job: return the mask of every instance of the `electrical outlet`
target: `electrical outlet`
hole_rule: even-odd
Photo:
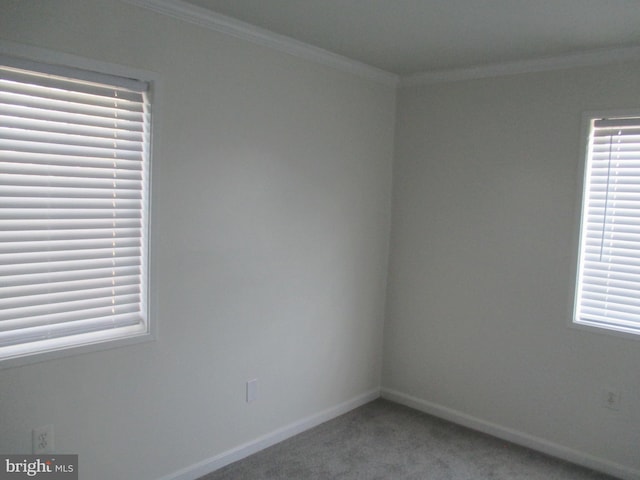
[[[33,454],[49,454],[54,453],[54,432],[53,425],[52,424],[34,428],[32,431],[32,444]]]
[[[617,390],[603,390],[603,396],[602,401],[605,408],[616,411],[620,410],[621,397],[621,393]]]
[[[247,403],[250,403],[258,399],[258,381],[257,379],[253,379],[248,381],[247,380],[246,389],[246,399]]]

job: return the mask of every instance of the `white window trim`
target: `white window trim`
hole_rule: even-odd
[[[153,341],[157,339],[157,323],[155,317],[156,298],[154,284],[153,259],[154,255],[153,242],[152,175],[151,171],[153,163],[150,159],[147,171],[147,228],[148,234],[143,250],[143,261],[147,262],[146,269],[147,294],[143,301],[147,321],[146,330],[126,337],[102,340],[96,336],[90,341],[82,343],[82,339],[66,342],[63,338],[55,349],[20,355],[0,360],[0,369],[9,368],[92,352],[100,351]],[[153,157],[154,132],[158,130],[158,112],[157,101],[161,83],[157,74],[144,70],[98,61],[56,51],[0,40],[0,55],[22,58],[28,62],[36,62],[87,71],[91,71],[101,74],[134,79],[150,84],[149,103],[153,105],[153,118],[149,135],[149,158]]]
[[[574,231],[574,251],[572,264],[574,284],[570,294],[571,301],[568,318],[568,327],[597,334],[602,334],[631,340],[640,341],[640,334],[636,332],[625,331],[613,326],[581,322],[576,319],[577,313],[578,294],[580,275],[580,267],[582,243],[585,187],[587,183],[588,165],[590,150],[590,137],[592,120],[600,118],[633,117],[640,117],[640,107],[632,108],[591,111],[584,112],[582,116],[580,152],[576,206],[577,213]]]

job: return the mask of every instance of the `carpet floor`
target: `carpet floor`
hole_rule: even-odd
[[[318,479],[365,480],[610,480],[614,478],[466,428],[382,399],[378,399],[348,413],[200,478],[199,480],[313,480]]]

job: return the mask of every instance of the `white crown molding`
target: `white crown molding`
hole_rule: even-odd
[[[235,19],[186,2],[182,0],[122,0],[127,3],[144,8],[219,32],[230,35],[308,60],[312,61],[386,85],[396,87],[399,82],[399,76],[394,74],[305,43]]]
[[[568,55],[477,66],[465,68],[426,72],[408,75],[401,77],[399,87],[409,87],[456,81],[495,77],[509,75],[557,70],[579,67],[595,66],[621,62],[640,61],[640,46],[609,49],[602,49]]]

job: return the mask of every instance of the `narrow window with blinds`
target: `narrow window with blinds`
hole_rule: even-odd
[[[584,181],[580,248],[574,314],[574,323],[616,331],[640,335],[640,116],[590,117],[588,145]]]
[[[11,57],[0,57],[0,361],[100,344],[149,335],[150,331],[147,310],[147,267],[150,116],[146,82],[70,68],[42,64]]]

